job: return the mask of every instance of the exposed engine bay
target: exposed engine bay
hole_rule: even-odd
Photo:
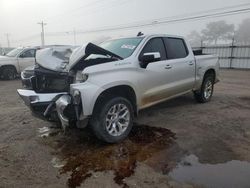
[[[91,43],[87,45],[73,50],[69,48],[64,49],[62,48],[58,49],[56,48],[54,49],[50,48],[41,50],[37,52],[36,59],[36,65],[27,69],[23,71],[22,76],[23,84],[26,89],[31,89],[38,93],[49,93],[68,92],[69,90],[70,84],[77,82],[77,76],[87,67],[110,62],[122,59],[121,57],[117,55]]]

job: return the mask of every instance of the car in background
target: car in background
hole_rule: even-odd
[[[0,56],[3,56],[9,52],[15,48],[10,48],[6,47],[8,48],[4,47],[0,47]]]
[[[38,46],[32,47],[19,47],[14,49],[9,52],[4,56],[0,56],[0,79],[11,80],[15,79],[15,78],[21,74],[21,72],[27,68],[32,67],[35,65],[36,59],[35,61],[36,51],[38,50],[46,48],[50,48],[58,50],[66,48],[72,50],[78,46],[64,45],[47,45],[43,47]]]
[[[35,64],[35,58],[36,50],[40,48],[36,47],[19,47],[14,49],[9,52],[4,56],[0,56],[0,78],[3,79],[8,80],[12,80],[16,78],[24,69]]]

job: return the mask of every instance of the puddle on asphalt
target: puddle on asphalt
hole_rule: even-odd
[[[203,164],[199,162],[198,158],[194,155],[189,155],[182,160],[168,175],[175,180],[180,182],[193,183],[204,187],[223,188],[233,188],[237,187],[244,188],[250,188],[250,164],[249,162],[233,160],[225,163],[213,164]]]
[[[128,138],[121,143],[117,144],[106,144],[98,140],[87,130],[74,130],[70,131],[70,135],[65,136],[60,134],[55,137],[47,137],[48,145],[52,146],[56,150],[53,153],[56,157],[52,159],[52,163],[57,169],[58,167],[61,174],[67,173],[71,174],[67,182],[69,187],[76,187],[81,185],[81,184],[86,178],[91,177],[93,172],[108,171],[110,170],[114,172],[114,181],[118,184],[126,188],[127,186],[123,179],[130,176],[133,174],[138,162],[143,162],[151,166],[158,164],[162,160],[161,168],[163,165],[165,170],[171,167],[166,159],[166,155],[168,155],[169,148],[176,146],[175,141],[175,134],[170,131],[170,130],[162,128],[150,127],[145,125],[141,126],[135,125],[132,130]],[[175,162],[172,167],[176,166],[177,162]],[[179,159],[184,156],[182,154]]]
[[[53,154],[54,156],[51,161],[52,166],[59,169],[60,174],[70,174],[67,182],[69,187],[76,187],[81,185],[84,180],[92,176],[94,172],[114,171],[114,181],[123,187],[127,187],[124,178],[132,176],[139,162],[142,162],[157,171],[164,174],[168,175],[176,181],[184,183],[189,183],[206,187],[220,188],[224,187],[229,188],[240,187],[242,188],[249,187],[250,183],[249,179],[250,175],[250,163],[246,162],[233,160],[225,163],[213,164],[206,164],[200,163],[198,158],[194,155],[189,155],[179,147],[175,140],[175,134],[167,129],[135,124],[128,138],[121,143],[117,144],[106,144],[96,139],[92,133],[88,130],[71,129],[67,135],[61,134],[60,129],[51,129],[46,127],[39,129],[39,136],[44,138],[43,141],[54,149]]]

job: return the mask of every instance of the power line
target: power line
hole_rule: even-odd
[[[250,12],[250,8],[245,8],[243,9],[233,10],[215,13],[207,14],[196,16],[191,16],[182,18],[170,19],[169,18],[169,17],[164,18],[166,20],[163,20],[163,18],[147,21],[148,22],[144,21],[140,23],[138,21],[135,26],[133,22],[131,25],[125,25],[121,26],[121,25],[109,27],[99,28],[94,29],[90,30],[82,31],[77,31],[78,34],[94,33],[99,32],[110,31],[114,31],[124,29],[131,29],[141,27],[146,27],[155,25],[168,24],[178,22],[182,22],[186,21],[203,19],[208,18],[219,17],[231,15],[236,14],[240,14]],[[48,33],[48,35],[59,35],[64,33],[66,32],[50,32],[52,33]]]
[[[133,22],[129,24],[123,25],[118,25],[107,27],[98,28],[90,30],[81,31],[76,31],[72,32],[72,31],[52,32],[45,34],[48,36],[54,36],[70,34],[75,34],[73,35],[79,34],[94,33],[99,32],[110,31],[114,31],[124,29],[132,29],[142,27],[146,27],[158,25],[176,23],[184,22],[194,20],[199,20],[208,18],[221,17],[230,15],[241,14],[250,12],[250,8],[244,8],[235,10],[231,10],[213,13],[209,13],[209,12],[213,12],[219,10],[226,10],[226,9],[250,4],[250,3],[246,3],[248,4],[243,4],[235,6],[225,7],[216,9],[208,10],[203,12],[199,12],[199,14],[206,12],[208,14],[198,15],[194,15],[194,13],[190,14],[188,14],[192,16],[180,17],[180,16],[160,18],[152,20],[148,20],[137,22]]]
[[[190,14],[182,14],[177,16],[171,17],[167,17],[169,19],[173,19],[185,17],[202,14],[214,12],[222,11],[230,9],[243,7],[246,6],[250,6],[250,3],[243,3],[245,4],[240,4],[232,6],[228,6],[220,8],[213,9],[202,11],[194,12]],[[139,24],[146,23],[151,21],[152,22],[156,20],[156,19],[152,20],[147,20],[134,22],[125,24],[126,25],[135,24]],[[164,18],[159,18],[157,19],[158,21],[166,19],[166,17],[163,17]],[[119,24],[121,25],[116,25],[116,27],[122,26],[121,27],[125,25]],[[120,4],[118,5],[121,5],[121,3],[119,2]],[[86,19],[86,14],[85,17]],[[92,13],[94,13],[93,11]]]
[[[230,9],[235,8],[233,9],[245,6],[249,6],[250,4],[250,3],[244,3],[242,4],[235,5],[231,6],[228,6],[220,8],[212,9],[204,11],[201,11],[195,12],[191,14],[186,14],[178,15],[178,17],[185,17],[193,15],[209,13],[217,11],[221,11]],[[132,24],[142,24],[142,22],[148,22],[148,19],[147,21],[143,20],[145,21],[140,21],[129,23],[128,23],[125,25]],[[99,12],[101,11],[92,11],[91,14],[86,14],[86,12],[85,11],[84,18],[85,18],[89,16],[94,13]],[[127,2],[123,2],[120,1],[116,3],[120,3],[117,5],[122,5],[126,3]],[[165,19],[165,17],[161,18],[156,19],[159,21],[163,19]],[[176,19],[176,15],[175,17],[169,17],[169,19]],[[113,5],[106,8],[110,8],[114,7],[114,5],[115,4],[111,4]],[[81,19],[81,23],[82,22],[82,18],[81,17],[77,17],[77,19]],[[120,26],[125,26],[123,25],[116,25],[117,27]],[[80,9],[84,7],[82,7],[77,8]],[[56,22],[58,23],[54,23],[57,24],[61,22]],[[69,27],[73,27],[75,26],[71,26]],[[76,18],[73,19],[76,20]],[[103,7],[98,7],[101,8]]]
[[[202,11],[194,12],[190,14],[184,14],[177,16],[180,17],[184,17],[196,15],[215,12],[221,11],[225,11],[238,8],[243,7],[250,6],[250,3],[243,3],[245,4],[240,4],[236,5],[223,7],[219,8],[206,10]],[[160,19],[164,19],[167,17],[162,17],[164,18],[159,18],[160,21]],[[172,18],[176,18],[176,16],[174,17],[170,17]]]
[[[8,49],[10,46],[9,33],[4,34],[6,35],[7,43]]]
[[[84,10],[84,15],[78,15],[80,16],[75,15],[75,16],[71,18],[75,21],[73,21],[74,24],[69,26],[70,28],[83,23],[83,19],[85,19],[85,20],[94,14],[103,13],[105,9],[105,14],[107,11],[107,9],[112,9],[118,6],[121,6],[129,2],[129,0],[119,0],[119,2],[115,2],[118,0],[113,0],[114,3],[112,5],[108,5],[107,3],[100,6],[98,6],[94,9]],[[54,26],[58,24],[63,24],[59,21],[57,20],[61,19],[65,19],[61,17],[60,18],[55,20],[58,22],[52,21]],[[75,11],[74,11],[69,14],[75,14]],[[51,22],[51,20],[47,21],[50,22]],[[80,7],[79,9],[81,9]]]
[[[107,4],[107,1],[99,0],[92,2],[81,6],[74,9],[72,9],[63,13],[56,15],[52,17],[45,18],[45,20],[56,20],[54,19],[60,17],[60,18],[65,15],[68,15],[73,14],[79,10],[88,8],[96,4],[103,4],[104,2],[104,6],[106,2]],[[113,2],[118,0],[112,0]]]

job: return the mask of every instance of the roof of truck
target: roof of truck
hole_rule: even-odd
[[[136,37],[140,38],[144,38],[159,37],[166,37],[181,38],[185,38],[182,36],[167,34],[144,34],[140,36],[133,35],[123,36],[112,38],[110,40],[118,39],[127,38],[136,38]]]

